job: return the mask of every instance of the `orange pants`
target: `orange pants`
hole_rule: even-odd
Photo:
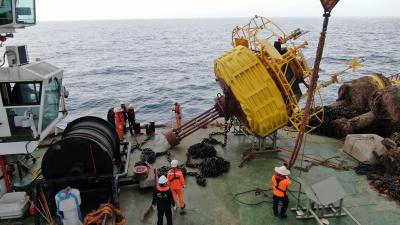
[[[186,206],[185,205],[183,194],[183,189],[174,189],[176,190],[172,190],[173,196],[175,203],[176,207],[178,203],[177,200],[178,197],[179,199],[180,208],[182,209]]]
[[[116,129],[120,140],[123,140],[124,130],[123,125],[117,125],[117,128]]]
[[[180,127],[181,125],[181,116],[177,114],[176,117],[176,121],[177,127]]]

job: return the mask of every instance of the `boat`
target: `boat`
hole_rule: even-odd
[[[233,28],[232,36],[232,49],[214,61],[216,78],[223,92],[215,97],[215,106],[172,130],[168,126],[147,128],[145,132],[137,131],[134,136],[126,133],[122,141],[113,126],[105,120],[91,116],[81,117],[69,123],[64,130],[57,129],[57,124],[68,114],[64,103],[69,93],[62,84],[63,71],[57,67],[41,60],[30,62],[26,46],[7,46],[4,54],[8,61],[8,67],[0,67],[0,112],[1,124],[0,163],[3,176],[0,181],[0,218],[4,224],[58,224],[67,217],[73,217],[75,224],[82,224],[84,217],[96,218],[96,223],[107,224],[156,224],[156,212],[151,208],[152,190],[158,178],[170,164],[171,159],[177,159],[185,169],[186,179],[185,197],[187,206],[184,211],[173,213],[174,224],[227,224],[231,225],[280,224],[397,224],[400,219],[398,202],[378,193],[370,188],[368,180],[363,176],[358,176],[353,169],[359,162],[341,150],[344,144],[343,140],[311,134],[323,121],[323,108],[316,107],[322,102],[312,98],[321,86],[317,86],[317,73],[308,66],[301,50],[308,42],[293,42],[307,32],[297,29],[287,35],[277,24],[264,17],[256,16],[247,24]],[[0,14],[8,17],[0,26],[1,40],[11,38],[16,29],[28,27],[36,23],[35,0],[9,0],[1,8]],[[274,216],[271,208],[272,194],[271,178],[274,174],[274,168],[284,164],[291,168],[291,177],[294,183],[289,192],[290,211],[285,219]],[[217,171],[219,177],[208,177],[199,170],[201,160],[189,158],[188,149],[194,149],[204,143],[226,162],[224,168]],[[322,1],[325,15],[324,33],[327,27],[330,14],[337,1]],[[308,88],[306,109],[302,107],[300,82]],[[100,207],[113,213],[89,214]],[[280,37],[284,38],[279,49],[273,45]],[[1,201],[7,194],[18,202]],[[359,62],[354,61],[349,68],[358,67]],[[269,35],[259,38],[263,30]],[[307,107],[317,109],[306,113]],[[308,120],[318,121],[309,125]],[[25,215],[29,211],[32,215]]]

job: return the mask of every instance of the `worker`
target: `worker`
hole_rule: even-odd
[[[128,107],[127,115],[128,117],[128,124],[129,130],[131,135],[133,135],[133,130],[135,122],[135,114],[134,107],[131,103]]]
[[[128,132],[127,131],[127,129],[126,125],[128,124],[127,121],[128,120],[127,109],[124,103],[121,101],[120,104],[120,106],[122,110],[124,121],[125,126],[124,127],[124,133]]]
[[[171,206],[173,206],[175,210],[176,206],[174,201],[171,190],[168,186],[167,183],[167,179],[163,174],[158,180],[158,184],[155,189],[153,193],[153,197],[152,204],[153,209],[157,208],[158,214],[158,218],[157,225],[163,225],[163,220],[164,214],[165,214],[167,221],[167,225],[172,225],[172,213]]]
[[[177,102],[175,102],[175,108],[172,110],[175,112],[176,120],[177,127],[180,127],[181,126],[182,112],[180,104]]]
[[[123,139],[124,133],[124,127],[125,127],[123,111],[121,107],[118,107],[114,109],[115,115],[115,122],[116,128],[119,138],[122,142]]]
[[[289,200],[287,194],[288,188],[292,183],[291,179],[288,176],[290,175],[290,171],[284,165],[279,167],[275,167],[275,174],[272,178],[273,190],[273,208],[274,216],[279,216],[282,218],[286,218],[287,216],[286,211],[288,208]],[[283,204],[281,208],[280,213],[278,213],[278,205],[280,201]]]
[[[279,53],[282,54],[286,53],[286,49],[282,49],[282,45],[284,42],[284,41],[283,37],[279,37],[277,41],[274,42],[274,46]]]
[[[116,128],[115,121],[115,116],[114,109],[113,107],[109,107],[108,109],[107,116],[107,121],[115,128]]]
[[[178,160],[175,159],[171,161],[171,169],[169,170],[167,174],[168,182],[168,187],[169,185],[172,191],[176,207],[178,205],[177,198],[179,198],[179,204],[181,209],[181,213],[185,213],[183,211],[185,207],[185,205],[183,193],[183,189],[185,188],[185,184],[184,177],[182,172],[178,167]],[[177,207],[173,208],[176,210]]]

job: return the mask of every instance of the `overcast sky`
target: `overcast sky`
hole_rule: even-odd
[[[39,21],[58,20],[91,20],[114,19],[126,19],[169,18],[201,18],[224,17],[250,17],[256,14],[268,17],[279,17],[320,16],[322,13],[322,8],[319,0],[36,0],[37,8],[37,17]],[[400,0],[341,0],[333,11],[334,16],[370,16],[374,17],[389,16],[400,16]]]

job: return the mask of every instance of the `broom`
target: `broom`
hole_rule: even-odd
[[[153,212],[153,208],[152,203],[144,213],[141,221],[143,222],[148,219],[148,218],[151,214]]]

